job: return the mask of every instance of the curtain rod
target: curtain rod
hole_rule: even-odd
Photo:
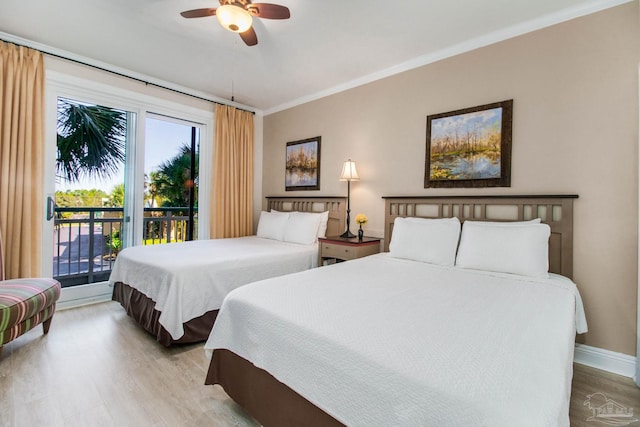
[[[169,91],[219,105],[230,106],[239,110],[251,113],[251,114],[255,115],[255,111],[239,108],[228,104],[192,94],[176,89],[168,87],[125,74],[79,60],[68,57],[41,49],[35,49],[29,46],[0,38],[0,40],[17,46],[28,47],[26,48],[37,50],[42,53],[50,56],[73,62],[122,77],[142,83],[148,86],[152,86]]]

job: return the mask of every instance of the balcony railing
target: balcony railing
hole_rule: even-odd
[[[112,268],[121,246],[121,231],[123,223],[123,208],[69,208],[55,207],[53,261],[53,276],[65,287],[98,282],[108,280]],[[188,207],[172,207],[168,208],[144,208],[143,244],[161,244],[187,240],[187,232],[189,224]],[[197,227],[197,216],[194,216],[194,240]]]

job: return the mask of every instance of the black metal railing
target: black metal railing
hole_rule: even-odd
[[[118,253],[122,248],[123,207],[89,208],[71,208],[55,207],[53,254],[53,276],[65,287],[98,282],[108,280],[112,268]],[[170,207],[168,208],[144,208],[143,244],[162,244],[187,240],[189,225],[188,207]],[[197,216],[194,216],[194,230],[197,230]]]

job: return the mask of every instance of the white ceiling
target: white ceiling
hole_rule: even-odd
[[[288,7],[292,13],[289,20],[253,19],[259,43],[253,47],[246,46],[237,35],[222,28],[214,17],[185,19],[178,14],[184,10],[220,6],[216,0],[0,0],[0,38],[103,66],[173,88],[182,89],[217,100],[230,100],[233,92],[236,102],[266,114],[459,53],[560,22],[630,1],[626,0],[302,0],[267,0]]]

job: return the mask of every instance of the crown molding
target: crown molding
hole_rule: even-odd
[[[548,15],[483,35],[427,55],[421,56],[385,69],[307,96],[301,97],[291,101],[263,111],[265,116],[316,100],[407,71],[417,68],[451,57],[468,52],[512,38],[564,22],[637,0],[594,0]]]

